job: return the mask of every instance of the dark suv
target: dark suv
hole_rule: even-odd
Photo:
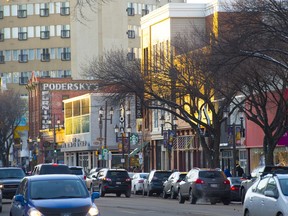
[[[39,164],[35,166],[32,172],[32,175],[37,175],[54,174],[71,174],[71,172],[69,168],[66,164],[48,163],[44,164]]]
[[[94,181],[93,179],[92,191],[99,191],[99,192],[102,197],[109,193],[115,193],[118,198],[122,195],[120,194],[125,194],[126,198],[131,196],[131,180],[126,169],[111,169],[105,168],[98,171],[98,172]]]
[[[179,183],[178,196],[179,203],[184,203],[186,199],[192,204],[196,204],[197,200],[202,198],[209,200],[211,204],[215,204],[220,201],[222,201],[224,205],[229,205],[230,201],[230,183],[223,171],[219,169],[208,169],[192,168],[188,173],[183,181]]]
[[[143,194],[147,194],[148,196],[152,196],[154,192],[155,193],[159,196],[163,191],[163,184],[169,177],[172,173],[172,171],[164,170],[152,170],[144,181],[143,190]]]
[[[2,194],[3,198],[10,199],[12,199],[15,194],[19,184],[20,184],[21,180],[25,177],[25,173],[24,173],[23,169],[15,167],[0,167],[0,187],[2,191]]]

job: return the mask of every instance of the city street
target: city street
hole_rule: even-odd
[[[221,203],[217,203],[216,205],[212,205],[209,203],[204,202],[200,202],[195,205],[192,205],[187,202],[184,204],[179,204],[177,200],[163,199],[160,197],[150,197],[139,195],[132,195],[131,198],[125,198],[123,194],[120,198],[115,196],[111,194],[104,197],[100,198],[95,201],[99,208],[102,216],[110,216],[114,215],[123,216],[131,215],[144,216],[172,216],[176,215],[187,216],[242,216],[242,205],[239,203],[232,203],[226,207]],[[9,216],[9,211],[10,203],[6,202],[9,200],[4,200],[3,211],[1,215],[5,216]]]

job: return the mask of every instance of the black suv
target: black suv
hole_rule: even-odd
[[[230,204],[230,183],[223,171],[219,169],[212,169],[192,168],[187,174],[184,180],[179,183],[178,196],[179,203],[184,203],[186,199],[192,204],[196,204],[197,200],[201,198],[208,199],[211,204],[215,204],[221,200],[225,206]]]
[[[126,198],[131,196],[131,180],[126,169],[111,169],[105,168],[98,171],[98,172],[94,181],[93,179],[92,191],[99,191],[100,195],[102,197],[109,193],[115,193],[118,198],[122,195],[120,194],[125,194]]]
[[[163,184],[169,177],[172,173],[172,171],[164,170],[152,170],[144,181],[143,190],[143,195],[146,194],[149,196],[152,196],[154,192],[155,193],[159,196],[163,191]]]
[[[22,168],[12,167],[0,167],[0,187],[2,191],[2,194],[3,198],[10,199],[12,199],[15,194],[19,184],[20,184],[21,180],[25,177],[25,173]]]
[[[50,163],[46,163],[48,164],[39,164],[35,166],[32,172],[32,175],[37,175],[54,174],[71,174],[71,172],[68,166],[64,164]]]

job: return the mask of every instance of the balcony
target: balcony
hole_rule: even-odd
[[[61,38],[70,38],[70,30],[61,30]]]
[[[17,17],[20,18],[27,18],[27,10],[18,10]]]
[[[49,62],[50,60],[50,54],[48,53],[44,53],[46,54],[41,54],[41,62]]]
[[[71,59],[71,53],[69,52],[65,52],[61,53],[61,60],[64,61],[70,61]]]
[[[28,61],[28,54],[19,54],[18,61],[20,63],[27,63]]]
[[[50,32],[48,31],[40,31],[40,39],[49,39],[50,37]]]
[[[49,9],[47,8],[41,8],[40,11],[40,17],[48,17],[49,15]]]
[[[127,55],[127,57],[128,61],[132,61],[135,60],[135,53],[131,52],[130,51]]]
[[[0,55],[0,64],[4,64],[5,62],[5,56],[4,55]]]
[[[127,8],[126,11],[127,11],[127,15],[130,16],[134,16],[135,14],[135,9],[133,8]]]
[[[128,30],[127,33],[129,39],[134,39],[135,37],[135,31],[133,30]]]
[[[18,39],[19,41],[23,41],[28,39],[27,34],[27,32],[19,32],[18,35]]]
[[[61,7],[60,10],[60,15],[62,16],[66,16],[70,15],[70,8],[68,7]]]
[[[3,11],[0,11],[0,19],[3,19],[4,15],[3,17]]]
[[[4,33],[0,33],[0,42],[3,42],[4,40]]]
[[[26,85],[28,82],[29,78],[27,77],[19,77],[19,85]]]

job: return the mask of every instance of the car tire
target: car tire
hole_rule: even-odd
[[[131,191],[129,189],[128,192],[127,190],[125,194],[126,198],[130,198],[131,196]]]
[[[216,199],[210,199],[211,206],[212,205],[216,205],[217,202]]]
[[[245,197],[246,193],[246,191],[244,187],[242,190],[241,188],[241,202],[243,205]]]
[[[119,197],[121,196],[121,193],[117,192],[119,193],[116,193],[116,196]]]
[[[246,209],[244,213],[244,216],[249,216],[250,215],[249,210]]]
[[[223,200],[222,198],[222,203],[225,205],[229,205],[231,201],[230,198],[224,198]]]
[[[105,196],[105,191],[104,193],[102,185],[100,185],[99,190],[100,196],[103,197]]]
[[[184,204],[185,202],[185,198],[182,196],[180,190],[178,193],[178,201],[180,204]]]
[[[152,196],[152,194],[149,188],[149,186],[147,186],[147,196]]]
[[[171,190],[170,197],[172,199],[176,199],[177,195],[177,192],[176,194],[173,187],[171,187],[171,188],[170,192]]]
[[[196,204],[197,200],[197,198],[193,195],[192,188],[189,193],[189,200],[190,204]]]
[[[162,197],[163,199],[167,199],[168,197],[168,196],[165,190],[163,188]]]

